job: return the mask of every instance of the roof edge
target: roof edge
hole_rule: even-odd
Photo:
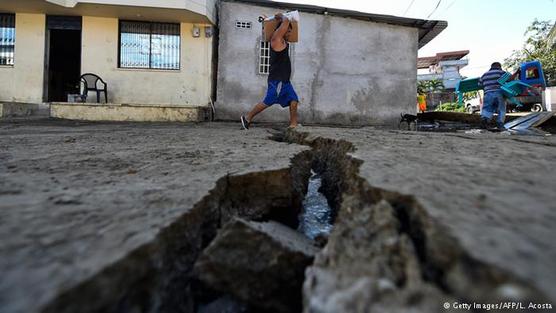
[[[361,12],[359,11],[330,8],[319,6],[276,1],[264,0],[220,0],[224,2],[233,2],[244,3],[268,7],[288,9],[295,9],[301,12],[335,16],[350,18],[366,21],[408,27],[416,28],[419,30],[418,45],[418,49],[424,46],[441,33],[449,25],[446,21],[418,19],[379,14]]]

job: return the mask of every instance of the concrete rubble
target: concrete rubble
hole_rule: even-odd
[[[300,233],[277,222],[258,223],[235,219],[224,226],[209,246],[203,251],[194,267],[194,271],[203,283],[222,292],[230,294],[250,304],[256,308],[273,312],[299,312],[301,308],[301,296],[300,292],[304,279],[305,268],[311,264],[315,255],[318,251],[311,241]]]
[[[258,127],[242,132],[237,124],[210,123],[197,125],[171,124],[81,123],[51,120],[0,122],[0,272],[0,306],[7,312],[206,312],[227,305],[242,313],[251,309],[196,280],[193,269],[201,254],[206,256],[223,239],[222,227],[235,218],[244,219],[243,226],[280,223],[294,229],[312,168],[322,177],[322,191],[332,207],[335,224],[326,244],[306,270],[303,288],[298,290],[305,312],[444,312],[444,302],[489,302],[508,300],[537,304],[556,303],[556,277],[553,267],[556,256],[556,206],[555,182],[556,138],[486,134],[404,132],[369,128],[353,129],[310,127],[287,131]],[[273,232],[263,242],[270,247],[279,241]],[[256,249],[256,242],[244,242],[246,250]]]

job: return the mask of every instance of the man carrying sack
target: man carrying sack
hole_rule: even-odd
[[[268,80],[268,85],[266,95],[262,102],[257,103],[253,109],[245,116],[241,115],[241,121],[243,129],[248,129],[254,117],[269,107],[277,103],[284,107],[289,107],[290,113],[290,122],[289,127],[293,128],[297,127],[297,109],[299,101],[298,97],[290,81],[292,69],[291,68],[291,61],[289,55],[289,45],[288,40],[292,33],[292,24],[290,19],[294,19],[296,15],[287,13],[285,14],[279,13],[267,20],[274,19],[278,24],[270,39],[270,64]]]

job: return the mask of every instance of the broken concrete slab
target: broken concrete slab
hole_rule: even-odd
[[[531,298],[555,301],[556,277],[552,268],[556,253],[555,237],[556,209],[553,189],[556,172],[553,163],[556,158],[556,139],[551,137],[521,138],[489,133],[478,136],[451,134],[387,131],[368,129],[337,129],[317,127],[306,127],[302,130],[289,131],[285,141],[303,143],[312,147],[316,154],[333,154],[341,144],[348,142],[352,149],[342,149],[350,160],[360,165],[349,171],[362,179],[361,183],[372,187],[364,201],[375,201],[394,191],[397,196],[411,195],[419,208],[419,224],[431,225],[417,232],[426,238],[426,249],[418,253],[433,261],[434,267],[451,274],[441,276],[457,297],[480,297],[469,291],[492,289],[506,290],[517,284],[521,294]],[[486,284],[461,280],[465,276],[485,279]],[[508,171],[508,164],[520,169],[520,178],[516,181],[514,171]],[[466,272],[477,267],[463,264],[480,264],[486,270]],[[347,184],[343,192],[352,193],[354,187]],[[341,186],[350,179],[343,178],[336,183]],[[442,243],[442,238],[452,238],[449,244]],[[333,167],[344,166],[338,161]],[[447,255],[442,251],[455,251]]]
[[[398,235],[408,245],[402,251],[416,251],[421,270],[433,282],[446,282],[456,297],[491,287],[473,281],[496,282],[497,276],[515,279],[492,289],[503,295],[517,297],[523,294],[522,286],[530,287],[554,301],[556,292],[553,262],[556,257],[555,237],[556,209],[554,191],[556,138],[507,136],[489,133],[477,135],[406,132],[368,129],[303,128],[300,142],[311,147],[267,140],[268,130],[255,127],[248,132],[240,131],[237,124],[106,124],[60,121],[0,121],[0,239],[0,307],[10,312],[84,312],[191,311],[196,306],[192,298],[191,269],[198,255],[213,239],[219,225],[240,212],[260,220],[265,211],[256,209],[270,201],[283,205],[296,202],[289,194],[303,187],[287,186],[288,192],[276,188],[298,176],[309,177],[310,158],[299,158],[310,150],[319,151],[318,170],[336,169],[323,176],[323,191],[341,219],[343,193],[351,194],[365,184],[373,188],[361,198],[372,207],[383,198],[401,214],[392,221],[410,229]],[[364,276],[342,290],[349,299],[355,292],[367,296],[366,287],[378,289],[383,300],[387,293],[410,301],[421,297],[402,295],[405,290],[390,279],[370,280]],[[373,237],[353,236],[359,240],[342,238],[347,243],[373,245]],[[264,196],[253,200],[243,195],[264,192]],[[406,210],[392,199],[408,199]],[[520,170],[519,180],[509,166]],[[323,267],[314,267],[315,271],[329,272]],[[345,161],[348,156],[357,166]],[[395,307],[380,309],[387,313]],[[336,175],[347,171],[354,175]],[[449,269],[444,275],[438,270]],[[410,253],[406,259],[416,259]]]
[[[358,199],[352,199],[350,195],[344,199],[347,210],[341,210],[335,228],[324,250],[318,254],[314,263],[307,271],[307,276],[304,286],[304,312],[332,313],[337,312],[437,312],[442,303],[453,299],[423,280],[420,266],[415,249],[408,235],[400,232],[401,225],[391,205],[384,200],[374,205],[365,205],[357,204]]]
[[[137,307],[154,311],[170,307],[187,308],[188,271],[193,265],[196,255],[212,236],[220,221],[235,215],[261,218],[266,212],[260,207],[294,207],[290,169],[291,159],[309,148],[266,140],[267,129],[241,130],[240,124],[169,124],[95,123],[49,120],[21,121],[0,122],[0,271],[0,307],[7,312],[30,313],[48,310],[52,312],[124,312]],[[265,191],[265,198],[254,197],[252,202],[244,201],[241,193],[254,194]],[[223,208],[220,213],[214,208]]]
[[[224,226],[213,241],[202,253],[196,263],[194,271],[202,282],[209,287],[232,295],[256,308],[273,312],[299,312],[301,308],[301,289],[304,279],[304,272],[306,267],[311,264],[314,256],[318,250],[309,239],[296,231],[276,222],[250,222],[239,219],[235,219]]]

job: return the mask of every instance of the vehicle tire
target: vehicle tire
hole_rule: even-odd
[[[533,112],[542,112],[543,110],[542,104],[538,103],[536,103],[532,105],[531,110]]]
[[[467,104],[466,107],[466,112],[471,114],[473,113],[473,109],[471,104]]]

